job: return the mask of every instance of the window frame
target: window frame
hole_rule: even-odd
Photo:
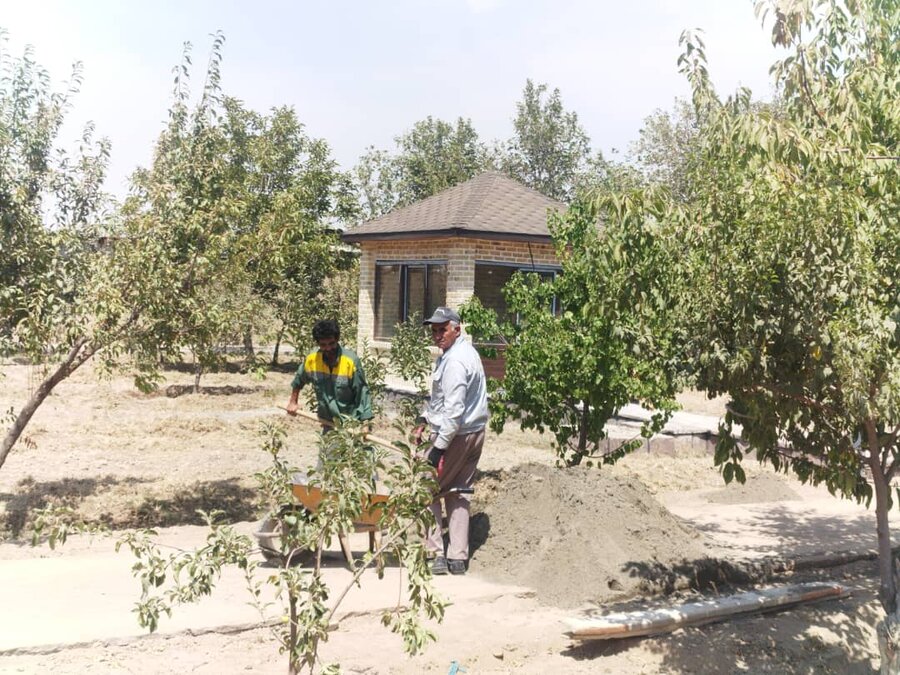
[[[477,259],[473,262],[477,270],[478,265],[487,266],[514,268],[515,271],[530,272],[541,274],[552,274],[551,281],[555,281],[558,276],[562,273],[562,265],[522,263],[503,261],[497,261],[482,259]],[[559,302],[555,295],[552,301],[551,311],[555,315],[559,315]],[[473,294],[477,298],[477,293],[473,283]],[[516,322],[519,320],[517,315]]]
[[[405,321],[409,318],[410,312],[409,302],[410,298],[409,279],[410,268],[424,270],[424,280],[423,297],[427,303],[429,295],[429,288],[430,280],[429,267],[444,267],[446,276],[449,277],[449,260],[445,258],[438,258],[434,259],[375,260],[375,284],[373,301],[374,317],[373,335],[376,340],[389,342],[393,336],[388,337],[376,334],[380,323],[377,314],[378,301],[383,291],[381,278],[378,272],[378,267],[389,267],[400,266],[398,295],[400,308],[399,322]],[[424,308],[414,308],[413,311],[424,311]],[[441,304],[446,304],[446,286],[445,289],[445,298]]]

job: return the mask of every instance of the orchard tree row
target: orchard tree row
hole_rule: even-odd
[[[0,447],[0,467],[40,404],[60,382],[92,358],[100,370],[129,369],[142,389],[152,388],[159,380],[162,363],[180,360],[183,350],[192,353],[197,376],[222,360],[221,345],[248,335],[270,333],[304,345],[302,330],[324,307],[354,305],[343,302],[353,258],[335,253],[336,236],[328,223],[344,214],[347,190],[326,143],[309,137],[291,109],[281,107],[261,116],[219,91],[222,36],[215,37],[205,82],[196,105],[189,105],[190,49],[175,72],[173,98],[167,123],[155,145],[152,166],[134,171],[128,197],[119,205],[104,197],[102,186],[109,150],[106,141],[94,141],[91,127],[74,157],[58,151],[53,145],[81,75],[78,69],[64,93],[51,90],[46,73],[34,63],[29,51],[16,60],[0,50],[0,219],[0,354],[15,354],[42,368],[42,380],[21,408],[7,411],[8,429]]]
[[[771,68],[779,96],[775,104],[756,104],[746,89],[724,98],[712,88],[702,39],[697,33],[684,33],[679,63],[692,88],[692,99],[676,117],[657,116],[648,121],[638,154],[655,168],[637,183],[598,190],[551,220],[551,231],[563,271],[549,284],[519,273],[505,288],[511,322],[504,322],[472,300],[462,316],[483,339],[506,338],[506,378],[491,400],[495,430],[512,417],[525,427],[553,432],[561,464],[612,463],[639,445],[641,438],[610,447],[604,425],[623,405],[636,400],[656,412],[640,432],[648,437],[660,428],[676,407],[675,396],[686,384],[731,399],[719,433],[715,460],[726,482],[745,479],[741,463],[748,455],[846,498],[874,506],[879,548],[880,597],[886,616],[879,629],[884,672],[900,673],[900,571],[893,552],[887,515],[900,499],[896,486],[900,455],[900,49],[900,4],[895,0],[847,1],[758,1],[757,12],[786,56]],[[663,144],[647,142],[653,133],[673,140],[673,161],[659,161]]]
[[[311,137],[291,107],[275,108],[262,115],[219,88],[224,36],[214,37],[202,90],[192,93],[190,44],[175,70],[168,121],[155,143],[152,164],[131,174],[129,195],[119,204],[102,191],[110,145],[88,125],[74,154],[58,148],[57,136],[83,76],[77,65],[65,89],[56,91],[28,48],[22,57],[10,56],[0,35],[0,355],[16,354],[43,368],[43,380],[22,407],[4,413],[8,428],[0,447],[0,468],[37,408],[57,384],[93,357],[102,372],[123,369],[134,373],[138,387],[151,388],[160,381],[160,365],[190,352],[198,388],[201,374],[221,365],[224,345],[242,344],[249,367],[262,368],[253,350],[254,335],[274,345],[270,361],[276,364],[283,339],[301,350],[309,345],[309,329],[316,316],[337,315],[351,340],[355,325],[357,276],[354,256],[339,245],[338,228],[428,196],[489,169],[502,170],[552,197],[567,199],[607,180],[614,172],[598,153],[592,159],[589,141],[574,112],[564,110],[559,91],[527,81],[514,121],[515,137],[488,150],[467,119],[453,125],[430,117],[396,138],[396,152],[369,150],[351,171],[341,172],[326,141]],[[638,170],[620,168],[626,182],[637,180]]]

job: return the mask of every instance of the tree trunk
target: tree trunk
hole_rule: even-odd
[[[582,406],[579,436],[579,453],[580,457],[584,457],[587,452],[588,432],[589,422],[591,410],[589,405],[586,401],[582,401]]]
[[[278,365],[278,362],[280,345],[284,332],[284,326],[278,332],[276,336],[275,344],[271,360],[271,365],[274,367]]]
[[[253,344],[252,329],[249,327],[244,330],[243,337],[243,347],[246,358],[250,361],[254,356],[254,349]]]
[[[297,624],[298,619],[297,606],[298,603],[297,598],[293,591],[289,591],[289,614],[290,624],[288,649],[289,659],[289,675],[296,675],[299,671],[300,664],[298,659],[297,648],[298,637]]]
[[[900,623],[897,568],[892,551],[888,516],[891,505],[890,485],[881,462],[881,449],[874,420],[868,419],[865,426],[869,453],[868,458],[876,500],[876,516],[878,544],[878,564],[880,580],[879,598],[886,615],[877,627],[881,660],[881,675],[900,675]]]
[[[587,445],[588,423],[590,412],[590,408],[586,401],[581,401],[581,409],[580,413],[576,410],[576,416],[579,417],[577,449],[573,457],[567,460],[567,466],[571,467],[580,465],[587,452]]]
[[[55,370],[44,379],[19,412],[0,445],[0,468],[5,462],[7,457],[36,411],[53,390],[57,384],[67,377],[92,356],[93,350],[87,349],[82,353],[82,349],[88,341],[83,338],[78,340]]]

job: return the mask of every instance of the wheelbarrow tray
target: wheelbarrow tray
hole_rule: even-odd
[[[364,500],[361,513],[354,521],[357,531],[364,531],[377,526],[390,495],[374,493],[367,496]],[[315,512],[325,496],[319,486],[310,486],[306,481],[296,479],[292,480],[292,492],[295,498],[307,509],[311,512]]]

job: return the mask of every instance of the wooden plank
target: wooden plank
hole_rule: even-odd
[[[589,612],[582,617],[564,619],[567,628],[566,635],[576,640],[614,639],[648,635],[669,632],[682,627],[700,625],[743,615],[780,609],[798,604],[825,599],[833,599],[848,596],[850,591],[840,584],[820,582],[813,582],[742,593],[730,596],[683,604],[677,607],[600,615]]]

